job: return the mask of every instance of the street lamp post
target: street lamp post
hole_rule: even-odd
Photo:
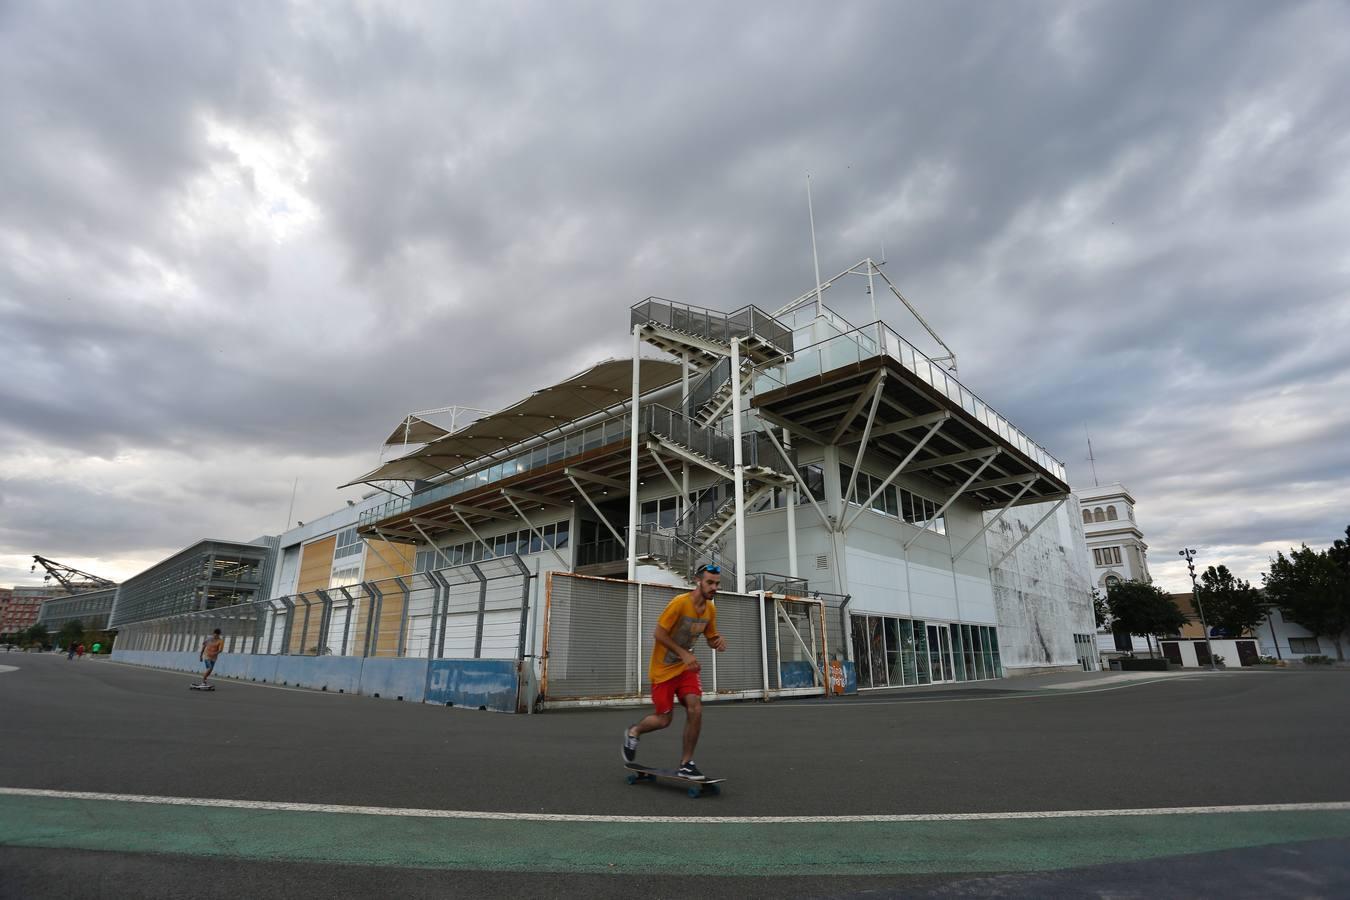
[[[1193,603],[1201,618],[1202,630],[1212,670],[1217,670],[1207,625],[1201,603],[1198,596],[1198,588],[1193,561],[1195,554],[1195,550],[1188,548],[1179,551],[1179,555],[1186,559],[1193,588]]]

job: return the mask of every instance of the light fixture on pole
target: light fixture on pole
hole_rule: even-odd
[[[1209,634],[1209,630],[1204,615],[1203,608],[1198,596],[1198,588],[1193,561],[1195,554],[1195,550],[1188,548],[1179,551],[1179,555],[1186,559],[1193,588],[1193,604],[1200,616],[1203,634],[1209,658],[1211,670],[1217,670]]]

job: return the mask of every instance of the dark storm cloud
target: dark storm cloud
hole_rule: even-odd
[[[1350,365],[1344,249],[1350,236],[1350,109],[1341,95],[1350,78],[1350,14],[1339,4],[684,4],[468,4],[367,6],[11,4],[0,20],[0,317],[8,375],[0,384],[0,435],[9,503],[0,553],[96,545],[109,553],[173,546],[196,517],[243,537],[274,528],[246,502],[224,501],[206,517],[197,505],[242,483],[283,508],[292,477],[306,475],[298,507],[313,516],[340,502],[329,488],[373,462],[377,442],[407,410],[453,403],[496,406],[627,346],[625,305],[651,293],[718,307],[779,305],[812,283],[802,175],[813,172],[822,269],[831,273],[886,246],[888,272],[960,354],[962,379],[1069,463],[1077,484],[1087,484],[1081,430],[1092,427],[1104,474],[1133,488],[1150,542],[1237,546],[1315,538],[1350,500],[1343,453],[1350,417],[1336,401]],[[53,482],[65,459],[159,459],[173,477],[209,471],[189,503],[176,491],[133,501],[76,476]],[[859,323],[870,318],[859,284],[841,284],[827,301]],[[883,298],[883,312],[921,345],[917,328]],[[1313,482],[1332,508],[1294,487]],[[1282,402],[1299,416],[1269,424]]]

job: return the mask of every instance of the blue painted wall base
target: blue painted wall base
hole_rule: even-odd
[[[398,658],[319,657],[231,654],[221,654],[214,676],[413,702],[430,702],[506,712],[517,712],[518,670],[514,660],[435,660]],[[196,652],[130,650],[113,649],[114,661],[201,675],[204,669]]]

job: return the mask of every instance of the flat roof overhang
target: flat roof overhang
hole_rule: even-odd
[[[591,501],[597,504],[628,496],[631,444],[626,436],[623,441],[609,444],[559,461],[553,464],[406,510],[361,527],[359,532],[400,542],[426,543],[423,531],[434,539],[451,532],[472,538],[463,521],[476,529],[510,521],[523,524],[517,506],[537,525],[536,516],[547,519],[549,506],[566,509],[586,503],[573,483],[573,478],[584,487]],[[665,474],[653,456],[648,440],[644,437],[639,458],[638,480],[665,479]],[[674,473],[680,463],[667,456],[666,466]]]
[[[921,442],[935,420],[945,417],[943,424],[903,471],[957,488],[977,471],[992,448],[1000,451],[967,490],[984,509],[1000,508],[1015,499],[1018,506],[1060,500],[1071,491],[1068,484],[1002,436],[889,356],[877,356],[756,395],[751,403],[767,423],[790,429],[794,445],[803,440],[856,447],[861,442],[874,390],[880,378],[881,397],[869,437],[869,449],[900,462]],[[1030,488],[1022,491],[1030,475],[1036,477]]]

